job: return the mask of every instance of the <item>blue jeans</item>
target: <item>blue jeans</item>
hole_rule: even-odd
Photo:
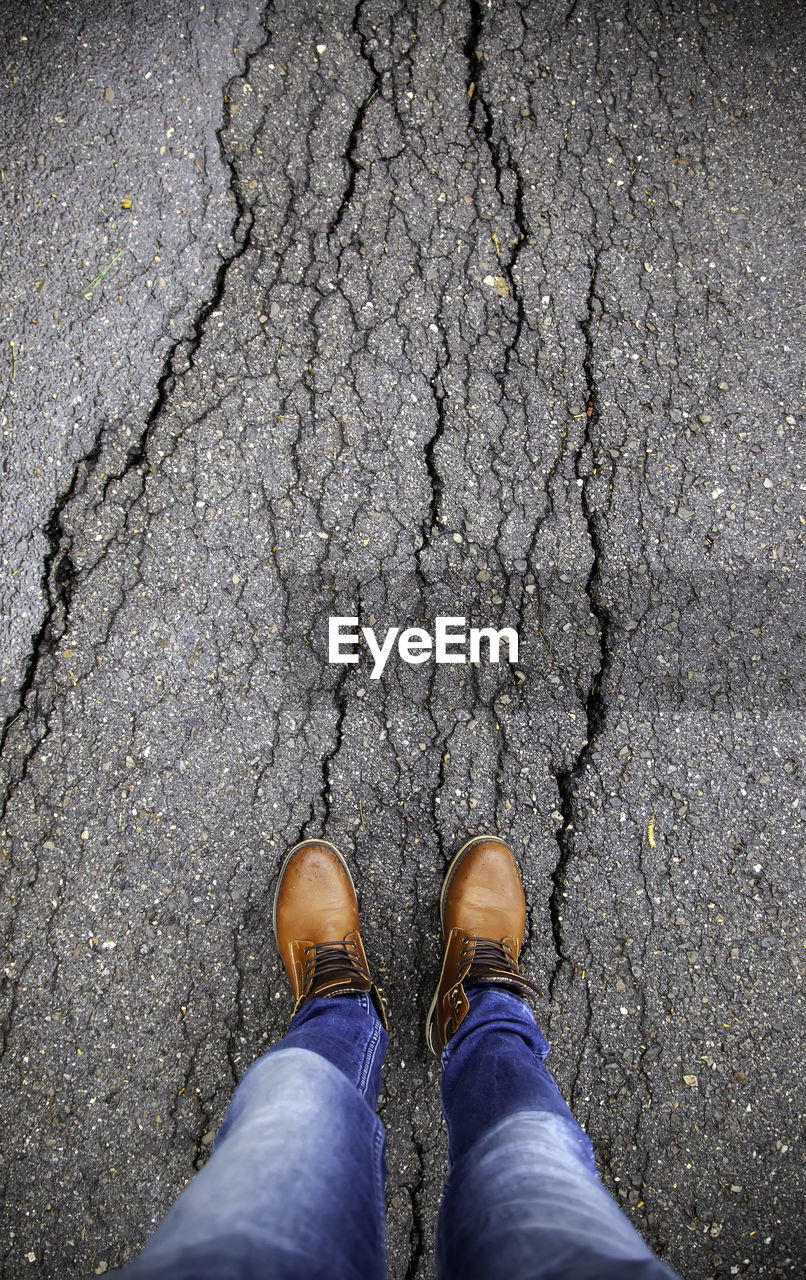
[[[384,1131],[375,1111],[387,1038],[367,995],[310,1000],[294,1018],[287,1036],[252,1065],[238,1085],[208,1162],[181,1195],[137,1260],[125,1270],[126,1280],[380,1280],[385,1276]],[[640,1238],[598,1180],[589,1141],[572,1116],[544,1062],[549,1048],[524,1001],[507,990],[468,984],[469,1013],[443,1053],[442,1099],[449,1140],[449,1174],[438,1218],[437,1247],[439,1276],[474,1280],[677,1280]]]

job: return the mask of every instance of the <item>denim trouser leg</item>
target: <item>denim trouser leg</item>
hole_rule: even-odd
[[[505,989],[468,984],[469,1013],[443,1053],[442,1101],[448,1129],[450,1172],[440,1210],[437,1236],[438,1270],[442,1280],[638,1280],[674,1280],[674,1275],[650,1250],[597,1179],[591,1144],[572,1116],[544,1062],[549,1048],[524,1000]]]
[[[182,1193],[140,1255],[125,1273],[126,1280],[330,1280],[382,1280],[385,1275],[384,1129],[375,1112],[387,1036],[367,995],[353,995],[310,1000],[294,1018],[287,1036],[250,1067],[239,1084],[216,1138],[212,1157]]]

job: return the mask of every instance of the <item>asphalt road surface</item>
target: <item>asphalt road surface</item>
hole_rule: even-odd
[[[518,853],[530,906],[524,968],[539,983],[553,1069],[596,1148],[603,1180],[647,1239],[685,1278],[794,1275],[804,1261],[802,1123],[803,432],[803,6],[762,0],[514,3],[307,0],[281,3],[12,3],[3,7],[2,604],[2,996],[2,1276],[103,1274],[132,1256],[206,1155],[237,1079],[289,1020],[290,998],[271,935],[271,899],[281,856],[300,836],[324,834],[343,850],[359,884],[365,942],[390,1004],[393,1031],[380,1102],[387,1129],[390,1275],[432,1277],[435,1214],[446,1167],[436,1062],[424,1048],[423,1023],[439,967],[438,896],[447,861],[469,833],[498,830]],[[363,642],[354,665],[329,662],[328,618],[434,633],[440,616],[518,633],[517,659],[410,663],[394,648],[379,679]]]

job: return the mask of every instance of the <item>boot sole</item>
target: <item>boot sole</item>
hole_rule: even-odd
[[[444,941],[444,906],[445,898],[453,876],[467,853],[476,845],[492,839],[504,844],[499,837],[488,834],[473,837],[462,845],[450,863],[444,879],[440,897],[440,921],[443,928],[443,943]],[[439,980],[426,1019],[426,1039],[429,1047],[436,1056],[441,1056],[439,1047],[435,1048],[431,1041],[431,1031],[434,1025],[439,985]]]
[[[283,878],[288,865],[294,855],[301,849],[308,846],[316,845],[328,848],[336,857],[344,869],[354,893],[357,895],[354,882],[344,857],[332,842],[322,839],[311,838],[298,842],[287,853],[282,864],[278,875],[273,902],[273,929],[276,940],[276,922],[278,897]]]

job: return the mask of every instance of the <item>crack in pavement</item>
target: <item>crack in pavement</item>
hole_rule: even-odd
[[[495,184],[503,210],[511,209],[517,236],[507,261],[503,261],[496,231],[493,237],[497,255],[516,309],[517,320],[513,337],[507,342],[503,377],[508,374],[511,358],[517,350],[525,318],[524,302],[514,277],[517,260],[528,239],[529,231],[525,213],[522,177],[508,150],[506,158],[501,156],[501,141],[495,139],[493,117],[482,88],[482,61],[479,51],[484,25],[480,0],[469,0],[469,23],[464,52],[468,65],[467,91],[471,123],[482,138],[488,150],[495,175]],[[505,171],[514,177],[514,191],[509,195],[503,188]]]
[[[560,855],[551,875],[552,885],[549,906],[553,942],[557,958],[549,984],[550,996],[562,970],[569,960],[564,944],[562,905],[569,864],[573,856],[573,840],[576,785],[582,773],[596,737],[604,725],[606,710],[605,685],[608,661],[610,626],[609,612],[599,597],[599,584],[603,552],[598,526],[598,515],[589,493],[590,478],[594,474],[592,430],[600,419],[600,402],[594,364],[594,323],[603,303],[596,292],[600,257],[597,247],[589,264],[589,278],[586,315],[579,323],[585,342],[582,366],[585,378],[585,416],[583,438],[575,452],[574,475],[580,482],[580,500],[593,558],[584,588],[591,611],[598,624],[600,661],[585,701],[586,737],[570,767],[556,774],[562,823],[555,834]],[[590,467],[585,466],[590,453]]]
[[[301,839],[316,838],[330,827],[333,798],[332,768],[334,760],[341,750],[342,746],[347,705],[346,685],[348,676],[348,667],[344,665],[339,672],[333,691],[333,696],[336,713],[333,746],[323,757],[321,765],[322,782],[320,796],[323,808],[321,820],[317,820],[316,801],[312,800],[308,819],[304,823],[301,832]]]
[[[360,25],[365,0],[358,0],[353,17],[352,31],[358,38],[361,58],[369,67],[373,76],[370,94],[360,105],[355,115],[343,157],[348,167],[348,178],[340,204],[328,225],[327,231],[328,239],[338,231],[351,202],[355,189],[358,174],[361,167],[355,158],[367,111],[374,97],[380,92],[382,77],[368,49],[368,40],[361,30]]]
[[[424,459],[430,486],[430,494],[429,505],[421,527],[421,541],[415,552],[417,572],[422,578],[422,555],[430,544],[434,530],[439,520],[439,508],[442,491],[442,480],[435,462],[435,451],[444,435],[446,424],[445,390],[440,377],[446,365],[442,364],[438,367],[430,381],[436,410],[436,427],[424,445]]]
[[[224,92],[223,122],[216,132],[222,161],[231,173],[230,189],[235,203],[235,215],[230,233],[234,248],[222,258],[214,278],[210,297],[199,309],[191,323],[191,337],[182,336],[170,348],[157,384],[155,398],[138,440],[129,450],[122,470],[105,476],[95,508],[103,506],[110,484],[121,481],[134,470],[141,469],[141,488],[130,497],[125,519],[144,490],[149,439],[156,421],[162,416],[179,379],[189,371],[203,339],[207,320],[223,299],[229,269],[249,248],[253,214],[240,188],[234,153],[228,151],[224,136],[231,123],[229,89],[238,80],[247,79],[253,62],[268,46],[272,37],[265,24],[271,7],[268,3],[260,24],[266,34],[256,47],[245,54],[243,69],[229,80]],[[68,629],[73,595],[79,571],[72,560],[73,539],[66,526],[65,514],[79,494],[85,490],[98,472],[108,429],[102,428],[89,451],[76,463],[69,485],[56,500],[43,531],[49,547],[43,561],[41,588],[46,607],[43,620],[34,637],[15,708],[7,716],[0,734],[0,762],[4,758],[11,728],[25,717],[25,724],[31,719],[29,701],[47,663],[53,661],[58,645]],[[30,763],[50,732],[49,719],[55,695],[41,712],[45,722],[38,736],[24,746],[16,777],[12,765],[0,799],[0,819],[2,823],[13,788],[25,781]],[[41,711],[36,698],[35,717]]]
[[[406,1273],[407,1277],[416,1277],[419,1265],[425,1250],[425,1241],[424,1220],[420,1199],[425,1183],[425,1168],[423,1143],[416,1137],[416,1129],[412,1128],[411,1142],[414,1150],[418,1166],[418,1177],[414,1184],[407,1187],[410,1201],[412,1220],[410,1234],[410,1250]]]

